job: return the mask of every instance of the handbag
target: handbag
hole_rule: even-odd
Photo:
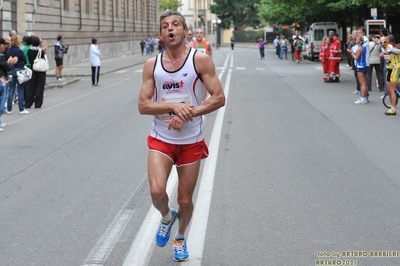
[[[31,79],[32,75],[32,70],[29,68],[25,66],[23,70],[20,70],[16,71],[17,79],[20,85],[26,82]]]
[[[39,49],[36,58],[34,60],[32,67],[33,70],[39,72],[47,72],[45,71],[49,70],[49,65],[47,61],[43,58],[41,57],[42,51],[42,49]]]

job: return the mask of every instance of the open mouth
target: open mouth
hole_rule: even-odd
[[[169,39],[173,39],[174,38],[174,34],[173,33],[169,33]]]

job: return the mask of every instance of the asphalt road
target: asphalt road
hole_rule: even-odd
[[[386,117],[377,88],[373,88],[368,105],[358,106],[353,103],[356,97],[351,94],[355,87],[353,72],[342,64],[341,83],[323,84],[321,63],[304,61],[299,64],[275,58],[274,50],[267,50],[265,59],[261,60],[257,49],[238,48],[233,51],[226,49],[213,50],[213,59],[227,96],[226,107],[206,116],[206,140],[210,149],[210,157],[203,162],[195,198],[196,204],[194,217],[187,237],[191,260],[184,265],[256,265],[279,266],[338,265],[399,265],[400,217],[398,210],[400,199],[400,175],[396,167],[400,145],[396,140],[400,129],[400,117]],[[100,76],[101,86],[92,87],[88,76],[66,87],[46,90],[42,109],[31,109],[30,115],[3,115],[2,121],[10,124],[0,135],[0,266],[51,265],[63,266],[78,265],[174,265],[172,243],[161,249],[154,246],[154,234],[160,217],[151,205],[147,177],[147,138],[152,117],[140,115],[137,110],[137,101],[141,80],[141,65]],[[172,173],[169,188],[172,206],[176,207],[176,176]]]

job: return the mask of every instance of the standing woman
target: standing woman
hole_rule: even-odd
[[[365,46],[363,46],[364,42],[364,37],[360,35],[356,37],[356,42],[357,48],[355,53],[353,53],[353,57],[356,62],[355,63],[356,70],[357,74],[361,87],[361,98],[360,98],[353,103],[357,104],[367,104],[368,102],[367,98],[368,96],[368,90],[366,76],[367,71],[366,54],[367,50]]]
[[[30,113],[25,109],[24,104],[24,85],[19,83],[16,77],[14,76],[9,83],[10,87],[9,89],[8,100],[7,108],[6,113],[8,114],[12,114],[13,100],[16,87],[17,89],[19,108],[19,112],[21,115]],[[11,38],[11,42],[10,46],[7,50],[6,58],[12,57],[16,57],[19,59],[14,66],[15,71],[23,70],[25,65],[27,62],[26,58],[22,50],[20,49],[21,39],[19,35],[12,35]]]
[[[302,48],[303,44],[303,40],[301,39],[297,36],[296,39],[297,39],[295,49],[295,54],[296,62],[299,63],[300,63],[301,57],[301,53],[303,49]]]
[[[92,38],[92,43],[90,46],[90,58],[92,74],[92,86],[98,86],[100,71],[101,62],[100,58],[101,56],[101,52],[98,46],[98,43],[96,38]]]
[[[28,84],[27,93],[25,100],[25,108],[30,108],[35,102],[35,108],[41,108],[43,102],[43,98],[46,79],[46,72],[40,72],[32,70],[32,77]],[[45,59],[45,52],[39,48],[40,44],[40,39],[36,36],[32,36],[32,45],[27,53],[29,62],[31,62],[31,69],[33,64],[33,63],[39,52],[39,49],[41,52],[41,58]]]
[[[329,57],[330,53],[329,50],[330,38],[327,36],[326,35],[323,39],[323,43],[320,48],[319,59],[322,63],[323,69],[323,81],[326,82],[328,81],[329,77]]]

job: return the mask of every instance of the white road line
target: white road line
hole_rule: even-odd
[[[147,265],[151,257],[152,250],[154,249],[154,245],[155,233],[157,229],[160,217],[159,212],[153,207],[151,207],[129,250],[123,266],[142,266]],[[204,192],[200,192],[209,189],[206,183],[213,182],[217,155],[218,155],[218,150],[220,137],[220,133],[222,125],[217,125],[217,121],[223,120],[224,110],[221,118],[221,112],[224,108],[218,110],[216,123],[215,122],[209,146],[210,154],[209,158],[206,160],[204,170],[212,166],[214,169],[203,171],[202,179],[209,179],[206,181],[201,181],[199,192],[196,203],[195,214],[198,210],[202,213],[207,213],[207,218],[204,222],[205,217],[195,218],[195,215],[193,218],[203,222],[207,223],[209,209],[211,199],[211,195],[208,199],[201,200],[199,199],[204,197]],[[175,167],[174,167],[169,178],[167,189],[167,193],[172,197],[172,191],[175,191],[175,187],[177,183],[177,175]],[[204,239],[201,243],[194,244],[189,250],[191,256],[199,256],[200,258],[203,251],[204,243]],[[222,70],[218,77],[221,80],[223,74],[230,56],[234,59],[231,52],[227,57]],[[206,228],[204,229],[194,230],[194,237],[190,232],[188,238],[194,239],[199,232],[204,232]],[[229,90],[229,84],[225,86],[225,94],[227,99],[227,90]],[[204,177],[204,171],[206,171],[208,178]],[[231,74],[231,70],[229,70],[229,81]],[[190,261],[185,263],[185,265],[190,265]],[[198,204],[205,205],[204,207],[198,206]],[[208,192],[212,195],[212,190]],[[215,159],[214,163],[210,162]],[[217,135],[216,131],[220,131]]]
[[[136,266],[147,265],[154,247],[155,239],[155,234],[161,217],[158,211],[151,205],[150,209],[137,234],[131,246],[128,254],[124,262],[123,266]],[[167,183],[167,192],[171,199],[174,192],[177,184],[178,179],[177,174],[175,167],[173,167]]]
[[[213,130],[209,146],[210,151],[212,151],[206,160],[198,194],[188,238],[188,248],[191,258],[187,265],[202,265],[202,256],[204,248],[205,237],[207,228],[209,212],[212,196],[214,179],[219,147],[221,133],[225,112],[226,106],[219,109],[217,115]],[[228,98],[232,69],[229,69],[226,79],[224,93],[225,91],[226,103]]]
[[[106,231],[100,239],[89,255],[85,261],[83,266],[97,266],[104,265],[115,246],[133,215],[135,211],[131,210],[121,210],[109,226]]]
[[[136,191],[147,178],[143,178],[140,183],[135,190],[128,199],[120,210],[105,232],[99,240],[86,259],[83,266],[99,266],[104,265],[115,246],[115,245],[119,240],[122,234],[132,217],[135,211],[127,209],[128,204],[132,201],[133,197],[136,195]]]
[[[130,71],[129,69],[122,69],[124,70],[119,70],[114,72],[114,73],[119,74],[124,73]]]

